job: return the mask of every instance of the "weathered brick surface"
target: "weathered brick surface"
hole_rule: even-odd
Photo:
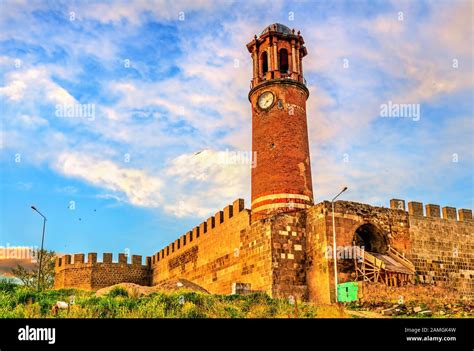
[[[306,253],[307,257],[306,266],[306,277],[309,300],[319,303],[329,303],[331,299],[330,295],[331,293],[330,284],[331,280],[330,275],[331,271],[329,265],[331,264],[326,257],[327,248],[332,242],[327,233],[332,228],[328,226],[326,218],[328,214],[327,205],[324,203],[320,203],[306,211]]]
[[[341,251],[345,248],[349,250],[353,246],[354,236],[357,229],[365,224],[371,224],[378,228],[384,233],[387,243],[403,253],[410,248],[408,214],[402,210],[371,206],[366,204],[344,201],[335,201],[335,220],[337,254],[342,257],[338,259],[337,266],[339,283],[353,280],[354,261],[352,256],[344,258]],[[334,302],[334,272],[332,256],[333,243],[332,211],[330,202],[326,201],[307,210],[306,228],[308,247],[308,261],[306,267],[308,288],[310,299],[324,303],[329,303],[331,298]]]
[[[445,219],[450,219],[457,220],[457,215],[456,208],[452,207],[443,207],[442,210],[442,217]]]
[[[449,220],[437,218],[410,216],[410,228],[409,232],[412,245],[411,249],[407,251],[409,257],[415,265],[420,282],[443,286],[461,291],[467,296],[474,297],[474,223]]]
[[[140,256],[133,256],[131,265],[123,254],[119,256],[119,263],[112,263],[112,254],[104,253],[102,262],[97,262],[97,254],[89,254],[86,263],[84,254],[76,254],[72,263],[70,254],[58,259],[56,263],[55,288],[74,287],[92,290],[122,282],[131,282],[143,285],[154,285],[174,278],[184,278],[200,285],[212,293],[227,294],[238,291],[264,291],[273,296],[282,297],[292,296],[323,303],[335,300],[334,276],[332,255],[333,237],[333,214],[338,248],[344,249],[366,240],[354,234],[376,236],[375,242],[369,242],[370,248],[382,251],[389,245],[412,260],[422,283],[431,283],[457,290],[468,296],[473,295],[474,251],[472,210],[459,209],[459,222],[454,208],[444,207],[441,219],[439,205],[426,204],[426,218],[421,202],[409,202],[405,211],[405,200],[391,199],[389,209],[345,201],[336,201],[334,215],[328,201],[313,206],[313,195],[306,112],[306,101],[309,95],[303,76],[302,58],[307,54],[301,35],[281,25],[272,25],[247,45],[253,61],[253,74],[249,98],[252,109],[252,150],[256,153],[255,166],[252,170],[252,211],[244,209],[243,199],[237,200],[146,259],[144,266]],[[354,280],[354,257],[343,257],[337,262],[338,282]],[[270,92],[274,99],[268,108],[258,107],[258,99],[264,92]],[[288,68],[280,67],[279,59],[288,52]],[[267,57],[267,68],[263,63]]]
[[[208,219],[207,223],[213,222],[215,227],[207,226],[207,231],[191,241],[182,246],[180,250],[165,256],[152,265],[152,285],[173,278],[185,278],[202,286],[211,292],[227,294],[231,293],[233,283],[250,284],[251,289],[272,293],[271,246],[271,224],[266,222],[260,222],[250,225],[250,212],[244,209],[242,201],[236,201],[231,208],[227,206],[224,211],[219,211],[216,218]]]
[[[306,239],[305,212],[291,214],[282,214],[268,219],[271,224],[272,238],[272,257],[273,279],[273,296],[280,297],[285,297],[292,296],[307,299],[306,273],[305,269],[306,259]]]
[[[431,204],[427,204],[426,207],[426,216],[429,217],[439,218],[441,217],[440,210],[440,206],[438,205]]]
[[[473,221],[472,210],[464,209],[459,209],[458,211],[459,217],[459,221],[464,221],[462,222],[468,221]]]
[[[252,86],[249,96],[252,109],[252,152],[256,154],[255,165],[252,169],[252,221],[259,220],[273,214],[285,212],[292,212],[306,208],[313,204],[313,196],[307,124],[306,111],[306,101],[309,96],[309,92],[304,83],[302,63],[302,59],[306,54],[303,38],[297,34],[283,34],[276,28],[269,30],[246,46],[252,55],[254,67]],[[258,103],[259,97],[265,93],[272,93],[273,101],[270,106],[262,108]],[[288,64],[287,71],[280,66],[280,60],[283,51],[288,54]],[[268,70],[264,71],[262,65],[264,55],[268,58]],[[291,200],[291,195],[305,195]],[[273,198],[264,197],[272,194]]]
[[[124,255],[120,253],[120,258],[121,262],[113,263],[111,254],[104,254],[103,262],[96,262],[97,253],[88,253],[88,262],[84,262],[84,254],[74,254],[75,261],[70,263],[69,255],[56,260],[54,288],[76,288],[88,290],[96,290],[105,287],[123,282],[128,282],[143,285],[150,285],[151,267],[148,265],[141,265],[142,260],[141,256],[134,255],[132,264],[128,264]]]
[[[67,255],[57,260],[55,288],[72,287],[94,290],[121,282],[131,282],[143,285],[154,285],[174,278],[184,278],[200,285],[212,293],[229,294],[238,287],[245,286],[248,291],[264,291],[274,297],[285,297],[292,296],[322,303],[334,302],[334,276],[332,256],[332,216],[331,203],[326,201],[316,205],[305,211],[290,213],[282,213],[251,223],[249,210],[245,210],[242,203],[238,201],[224,211],[219,211],[217,220],[213,217],[205,221],[214,225],[199,226],[147,259],[143,266],[141,256],[132,256],[132,264],[128,264],[126,256],[120,255],[119,263],[112,263],[112,254],[104,254],[102,262],[97,262],[97,254],[88,254],[88,259],[85,263],[83,254],[75,254],[73,263],[71,255]],[[354,257],[341,257],[341,249],[352,247],[357,229],[368,224],[373,225],[388,244],[406,255],[415,265],[419,284],[433,284],[453,290],[464,296],[473,296],[474,232],[474,222],[414,215],[400,209],[392,209],[345,201],[336,201],[334,214],[338,253],[338,283],[354,280]]]
[[[414,215],[409,215],[406,211],[390,209],[343,201],[338,201],[335,205],[335,226],[338,247],[351,245],[356,229],[367,222],[373,224],[386,234],[389,244],[400,252],[404,253],[414,263],[419,282],[433,284],[456,290],[463,296],[472,296],[474,292],[474,222],[455,221],[448,207],[446,218],[424,217],[422,203],[409,202],[409,208]],[[310,300],[328,302],[334,293],[334,277],[332,253],[327,260],[325,250],[332,247],[332,215],[330,203],[324,202],[313,207],[307,211],[306,229],[307,241],[307,281]],[[338,282],[353,281],[353,263],[344,259],[338,259]],[[426,207],[431,216],[436,216],[437,205],[430,205]],[[395,202],[391,202],[392,207],[397,207]]]
[[[410,215],[418,216],[422,216],[424,215],[423,208],[423,204],[419,202],[411,201],[412,202],[408,202],[408,211]]]
[[[290,83],[282,82],[255,90],[250,98],[253,108],[252,128],[253,132],[253,150],[257,155],[257,162],[256,167],[252,168],[252,201],[264,195],[277,194],[299,194],[308,195],[312,200],[312,187],[305,105],[307,96],[304,90]],[[278,109],[276,105],[268,110],[260,110],[256,106],[258,97],[265,91],[271,91],[275,96],[275,100],[283,100],[283,109]],[[289,109],[294,113],[290,114]]]
[[[398,209],[405,210],[405,201],[400,199],[391,199],[390,202],[390,208],[393,209]]]

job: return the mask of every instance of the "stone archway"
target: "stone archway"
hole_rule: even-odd
[[[387,253],[389,245],[388,235],[382,230],[378,227],[370,223],[365,223],[360,226],[355,230],[354,237],[353,241],[355,246],[364,247],[365,251],[383,254]]]

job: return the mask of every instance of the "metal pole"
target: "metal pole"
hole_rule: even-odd
[[[337,304],[338,300],[338,293],[337,289],[338,285],[337,270],[337,260],[336,239],[335,225],[334,206],[334,201],[332,201],[332,217],[333,237],[333,255],[334,271],[335,291],[335,301]]]
[[[47,220],[45,216],[34,206],[31,206],[31,208],[41,216],[43,217],[43,228],[42,233],[41,250],[39,256],[39,266],[38,270],[37,287],[38,292],[40,289],[41,272],[42,266],[43,249],[44,243],[45,230],[46,220]]]
[[[43,228],[42,235],[41,248],[39,260],[38,280],[37,283],[37,289],[39,292],[40,288],[41,271],[42,265],[43,249],[44,241],[45,229],[46,221],[46,217],[43,217]]]
[[[341,192],[340,192],[333,198],[331,202],[332,208],[332,218],[333,240],[333,256],[334,272],[335,302],[338,303],[338,293],[337,288],[338,288],[337,267],[337,257],[336,240],[335,219],[334,211],[335,212],[334,206],[334,202],[343,192],[347,190],[347,187],[344,187]]]

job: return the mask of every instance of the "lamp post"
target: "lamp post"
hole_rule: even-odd
[[[331,200],[332,210],[332,218],[333,240],[333,256],[334,270],[335,292],[335,300],[336,304],[338,302],[338,298],[337,293],[338,295],[337,286],[338,288],[337,267],[337,260],[336,239],[335,223],[334,208],[334,201],[344,192],[349,188],[345,187]]]
[[[40,288],[40,282],[42,263],[43,247],[44,243],[45,227],[47,218],[34,206],[31,206],[31,208],[43,217],[43,227],[42,234],[41,249],[39,257],[39,265],[37,283],[37,289],[39,292]]]

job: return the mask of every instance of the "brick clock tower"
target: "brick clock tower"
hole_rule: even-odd
[[[307,53],[302,36],[282,24],[276,23],[266,28],[259,36],[246,45],[253,59],[253,75],[249,97],[252,108],[252,150],[256,155],[256,166],[252,168],[251,193],[252,222],[278,213],[298,211],[310,207],[313,203],[313,196],[306,112],[306,101],[310,95],[303,77],[302,59]]]

